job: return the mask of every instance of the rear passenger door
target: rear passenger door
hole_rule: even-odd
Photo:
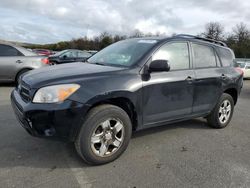
[[[14,79],[19,65],[19,64],[23,62],[20,59],[21,56],[24,56],[18,50],[11,46],[3,44],[0,44],[0,80],[10,81]]]
[[[194,114],[205,113],[211,111],[217,102],[219,97],[221,94],[222,86],[222,82],[221,80],[223,76],[223,71],[218,57],[214,48],[208,45],[196,43],[191,43],[192,49],[193,58],[193,62],[195,70],[195,75],[196,75],[194,83],[194,91],[193,112]]]

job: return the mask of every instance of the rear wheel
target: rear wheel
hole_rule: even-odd
[[[218,103],[209,116],[208,114],[207,120],[209,125],[214,128],[223,128],[227,126],[230,122],[233,114],[234,108],[234,101],[231,95],[224,93],[221,97]]]
[[[97,165],[107,163],[112,161],[119,157],[126,149],[129,143],[132,131],[132,127],[130,119],[126,112],[120,108],[116,106],[110,105],[102,105],[97,107],[96,107],[89,112],[85,121],[75,142],[75,146],[78,153],[87,163]]]

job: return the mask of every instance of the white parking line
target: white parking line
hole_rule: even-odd
[[[83,168],[81,168],[80,164],[76,161],[73,159],[72,158],[67,151],[67,149],[65,152],[67,163],[69,167],[76,179],[80,187],[81,188],[91,188],[92,186],[92,185],[88,179],[86,173],[85,173]]]
[[[70,168],[79,184],[81,188],[90,188],[92,187],[91,182],[90,184],[87,178],[86,174],[82,168],[75,168],[70,166]]]

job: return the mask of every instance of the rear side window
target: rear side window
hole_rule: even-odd
[[[189,53],[188,44],[185,42],[179,42],[177,43],[171,43],[163,45],[157,52],[153,55],[152,60],[168,60],[168,61],[170,65],[170,70],[178,70],[189,69]]]
[[[73,58],[77,57],[77,51],[69,51],[67,52],[62,54],[60,57],[69,58]]]
[[[78,52],[78,57],[83,58],[87,58],[91,56],[92,55],[86,52]]]
[[[22,54],[16,49],[10,46],[6,45],[4,45],[0,44],[0,56],[21,56]]]
[[[218,53],[220,57],[223,67],[225,67],[232,66],[235,58],[233,53],[228,49],[221,48],[217,48]]]
[[[215,53],[213,48],[208,46],[197,44],[192,44],[194,56],[194,63],[196,68],[204,68],[215,67],[217,66]]]

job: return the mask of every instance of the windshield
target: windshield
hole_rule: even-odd
[[[118,42],[107,47],[96,54],[90,58],[88,60],[89,63],[114,66],[119,66],[128,67],[137,63],[140,58],[144,55],[158,42],[157,40],[143,39],[129,39],[131,40],[126,40]]]

